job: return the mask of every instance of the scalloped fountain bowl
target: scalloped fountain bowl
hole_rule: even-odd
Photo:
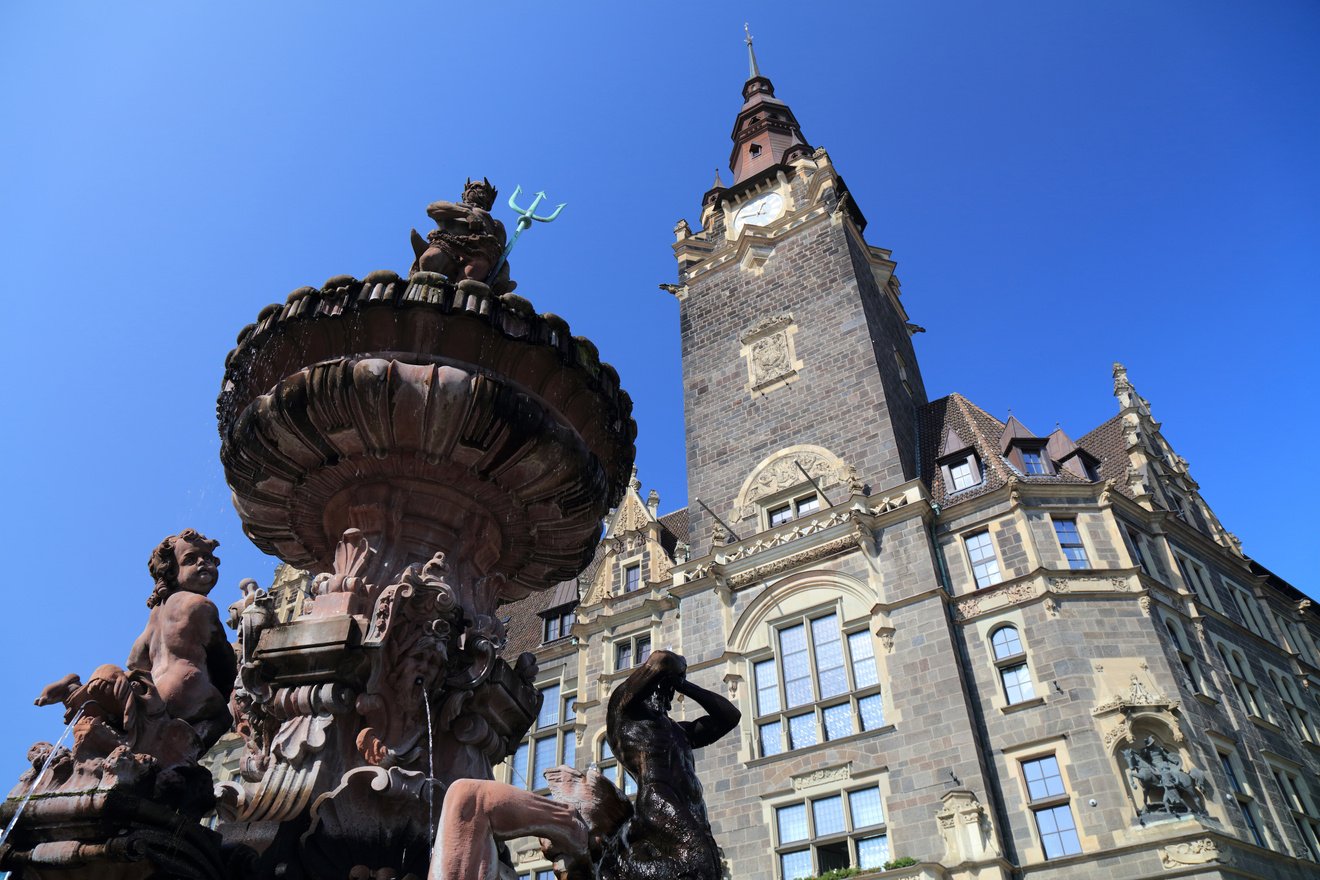
[[[300,288],[282,305],[269,306],[243,331],[229,356],[217,409],[224,469],[247,534],[262,549],[298,567],[327,572],[343,532],[356,527],[382,549],[381,568],[395,570],[444,550],[459,583],[492,585],[473,610],[491,613],[498,601],[510,601],[575,576],[590,560],[604,515],[620,498],[635,455],[631,401],[589,340],[572,336],[565,321],[553,315],[537,315],[527,301],[510,293],[495,297],[484,284],[417,272],[407,281],[390,272],[375,272],[364,280],[333,278],[320,290]]]

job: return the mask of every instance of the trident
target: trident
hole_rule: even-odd
[[[519,207],[515,201],[521,193],[521,187],[516,185],[514,193],[508,199],[508,205],[519,215],[514,235],[507,245],[489,276],[488,284],[493,283],[497,275],[505,264],[519,237],[524,231],[532,226],[532,221],[550,222],[556,219],[567,203],[560,203],[549,216],[538,216],[534,214],[537,207],[546,196],[544,191],[537,192],[531,206],[525,210]]]

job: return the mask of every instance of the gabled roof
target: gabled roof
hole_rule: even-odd
[[[1026,439],[1036,440],[1040,439],[1030,431],[1011,414],[1000,435],[998,444],[1000,451],[1006,453],[1015,440]]]

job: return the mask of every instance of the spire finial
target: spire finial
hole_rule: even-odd
[[[715,169],[715,174],[713,186],[712,188],[718,189],[722,189],[724,186],[721,178],[720,173],[718,166]]]
[[[744,26],[745,34],[745,41],[748,50],[749,66],[749,80],[760,76],[758,67],[753,47],[753,38],[750,33],[749,27],[749,23],[745,22]]]

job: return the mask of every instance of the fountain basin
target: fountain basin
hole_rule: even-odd
[[[425,560],[442,547],[463,583],[500,575],[495,601],[509,601],[575,576],[589,561],[604,513],[619,500],[635,453],[631,401],[589,340],[573,337],[562,318],[536,314],[527,301],[468,280],[454,285],[441,276],[418,272],[406,281],[391,273],[375,273],[363,281],[337,277],[320,290],[296,290],[284,306],[266,307],[257,323],[244,329],[228,359],[218,407],[224,469],[247,533],[258,546],[292,564],[319,572],[330,571],[336,546],[346,528],[360,528],[393,557],[380,562],[388,569]]]

